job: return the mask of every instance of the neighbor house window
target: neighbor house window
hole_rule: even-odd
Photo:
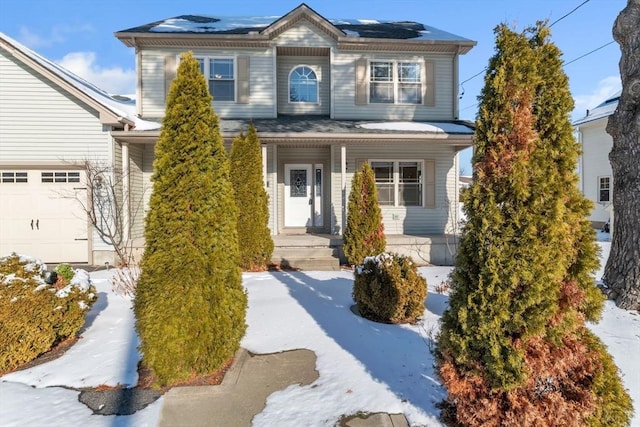
[[[80,183],[80,172],[41,172],[41,183]]]
[[[290,72],[289,83],[289,101],[297,103],[318,103],[318,81],[316,73],[309,66],[299,66]]]
[[[420,104],[422,103],[422,74],[420,62],[374,61],[370,62],[369,87],[369,102],[374,103]]]
[[[374,172],[379,204],[383,206],[423,206],[423,163],[419,161],[371,161],[370,163]]]
[[[5,172],[3,171],[0,176],[0,183],[27,183],[28,181],[27,176],[27,172]]]
[[[212,96],[214,101],[235,101],[235,84],[234,59],[230,58],[196,58],[199,62],[201,71],[207,79],[208,83],[209,91]]]
[[[607,177],[599,177],[598,198],[598,202],[604,203],[611,201],[611,182],[610,177],[606,176]]]

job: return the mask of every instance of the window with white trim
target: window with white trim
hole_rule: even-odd
[[[609,176],[598,177],[598,202],[603,203],[607,203],[611,201],[611,180]]]
[[[57,171],[55,172],[41,172],[41,183],[80,183],[80,172],[73,172]]]
[[[382,206],[423,206],[423,173],[424,165],[422,161],[386,161],[372,160],[370,164],[374,172],[379,204]]]
[[[27,172],[16,172],[2,171],[0,177],[0,183],[27,183],[28,179]]]
[[[318,81],[317,76],[313,69],[307,66],[298,66],[292,70],[289,77],[289,102],[296,103],[318,103]]]
[[[421,104],[423,88],[422,79],[422,68],[420,62],[380,61],[370,61],[369,86],[369,103]]]
[[[220,58],[196,57],[200,65],[200,69],[208,82],[209,92],[213,97],[213,101],[235,101],[236,93],[235,85],[236,81],[235,70],[235,60],[232,58]]]

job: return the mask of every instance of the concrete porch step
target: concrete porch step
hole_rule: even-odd
[[[280,265],[284,268],[293,268],[303,270],[336,271],[340,271],[340,262],[337,253],[337,248],[321,247],[275,247],[272,258],[272,262]]]

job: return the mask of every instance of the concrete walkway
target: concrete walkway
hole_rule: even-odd
[[[251,355],[245,349],[240,349],[231,367],[224,378],[222,384],[215,386],[174,387],[164,395],[164,401],[161,411],[159,426],[165,427],[182,426],[214,426],[237,427],[251,426],[251,419],[264,409],[268,396],[276,391],[284,389],[292,384],[309,385],[318,378],[315,353],[305,349],[265,355]],[[338,424],[342,427],[407,427],[407,422],[402,414],[375,413],[343,417]]]

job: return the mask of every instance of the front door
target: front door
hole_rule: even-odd
[[[313,227],[313,217],[312,168],[312,164],[285,164],[285,172],[284,223],[285,227]]]

